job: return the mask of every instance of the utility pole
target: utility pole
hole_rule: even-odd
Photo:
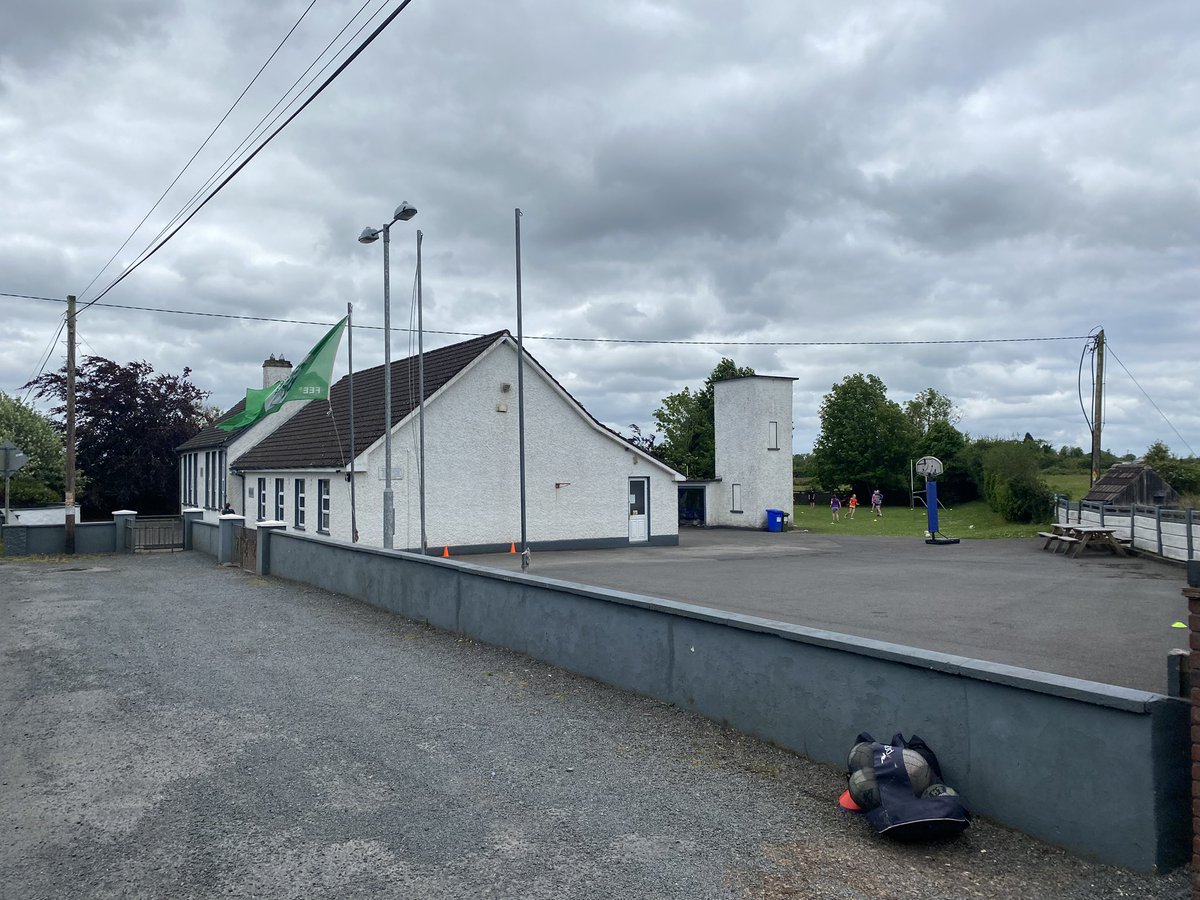
[[[1103,328],[1095,336],[1095,352],[1096,356],[1091,456],[1091,484],[1095,483],[1100,477],[1101,455],[1104,371],[1104,350],[1105,338]]]
[[[76,297],[68,294],[67,331],[67,373],[66,396],[65,501],[65,553],[75,554],[75,480],[76,458],[75,435],[75,392],[76,370],[75,348],[76,342]]]

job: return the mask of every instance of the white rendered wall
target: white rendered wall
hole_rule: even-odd
[[[519,463],[516,351],[506,343],[485,354],[425,405],[426,545],[433,550],[484,544],[520,544]],[[650,536],[678,535],[678,499],[674,472],[634,452],[625,442],[595,427],[531,364],[524,369],[527,533],[531,546],[545,541],[628,538],[628,478],[642,476],[650,477]],[[420,542],[417,420],[415,414],[393,430],[393,488],[396,517],[395,548],[416,548]],[[383,439],[361,456],[356,492],[360,543],[382,547]],[[337,526],[333,537],[344,538]]]
[[[792,377],[751,376],[716,382],[714,387],[715,465],[720,484],[714,486],[715,502],[711,502],[707,511],[707,524],[734,527],[763,528],[766,524],[766,509],[773,508],[792,514]],[[734,484],[740,485],[740,513],[731,511]],[[771,448],[769,422],[777,422],[777,439]]]

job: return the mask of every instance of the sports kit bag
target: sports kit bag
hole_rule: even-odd
[[[970,814],[958,795],[945,785],[937,757],[929,746],[915,734],[907,741],[901,733],[896,733],[889,744],[878,743],[866,732],[858,736],[859,745],[869,743],[876,795],[867,795],[878,804],[865,810],[866,817],[877,832],[900,841],[920,841],[957,835],[969,826]]]

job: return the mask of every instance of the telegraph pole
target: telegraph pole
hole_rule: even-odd
[[[1093,418],[1091,458],[1091,484],[1095,483],[1100,477],[1101,460],[1101,439],[1103,405],[1104,365],[1104,352],[1105,336],[1102,328],[1095,337],[1095,351],[1096,357]]]
[[[75,554],[75,480],[76,458],[75,435],[75,392],[76,370],[75,348],[76,342],[76,297],[68,294],[67,332],[66,432],[65,489],[65,553]]]

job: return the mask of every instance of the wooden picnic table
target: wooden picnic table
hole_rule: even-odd
[[[1066,549],[1066,555],[1075,558],[1082,550],[1092,547],[1110,550],[1117,556],[1129,556],[1124,546],[1115,537],[1115,528],[1106,526],[1063,523],[1053,523],[1050,532],[1040,532],[1039,536],[1047,538],[1042,548],[1057,552],[1060,546]]]

